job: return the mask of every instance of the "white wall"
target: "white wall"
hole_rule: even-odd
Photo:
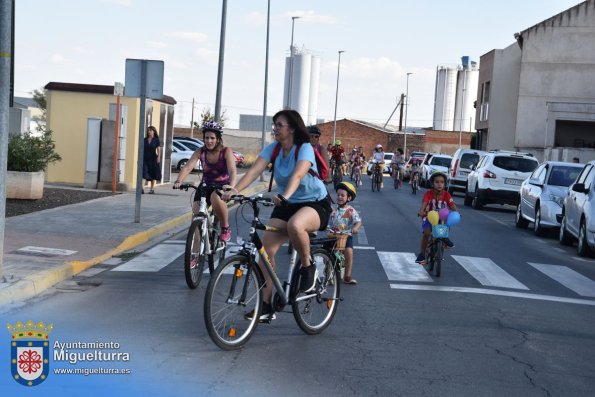
[[[595,0],[589,0],[543,23],[522,32],[523,44],[516,129],[515,147],[550,147],[554,145],[554,134],[545,135],[549,125],[555,125],[556,118],[567,120],[568,115],[559,115],[554,112],[548,112],[548,103],[595,103]],[[578,112],[572,116],[572,120],[592,120],[593,115]]]

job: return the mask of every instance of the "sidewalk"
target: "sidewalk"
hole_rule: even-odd
[[[171,183],[156,187],[154,195],[142,194],[140,223],[134,223],[135,207],[135,193],[131,192],[23,215],[7,218],[5,226],[3,269],[4,279],[0,279],[0,306],[32,297],[56,284],[112,257],[134,248],[169,231],[182,228],[190,223],[191,218],[190,205],[194,192],[173,190]],[[250,195],[268,189],[268,173],[265,182],[255,181],[243,194]]]

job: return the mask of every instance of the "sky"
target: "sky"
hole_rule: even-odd
[[[377,123],[385,123],[407,86],[407,73],[411,73],[408,86],[409,96],[408,125],[418,127],[432,126],[436,66],[456,66],[465,55],[478,62],[480,56],[496,48],[504,48],[514,43],[513,35],[582,2],[577,0],[421,1],[405,0],[271,0],[268,95],[267,113],[271,115],[282,108],[284,60],[289,53],[291,38],[292,16],[299,16],[294,25],[294,45],[307,48],[321,58],[318,117],[329,120],[334,118],[338,62],[338,51],[342,49],[336,119],[348,118]],[[222,0],[16,0],[15,45],[15,96],[26,96],[50,82],[111,85],[125,80],[125,59],[130,58],[164,60],[164,93],[177,100],[174,123],[190,126],[193,98],[196,118],[204,108],[214,111],[221,26]],[[240,114],[263,115],[267,0],[228,0],[221,105],[228,118],[227,127],[238,128]]]

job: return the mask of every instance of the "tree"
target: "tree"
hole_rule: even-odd
[[[194,122],[194,127],[200,129],[202,125],[209,121],[214,121],[215,119],[215,115],[210,111],[212,110],[208,107],[204,107],[206,108],[203,108],[200,116],[200,122]],[[219,123],[224,127],[226,123],[227,119],[226,114],[226,110],[223,110],[221,114]]]
[[[37,89],[32,92],[33,99],[41,110],[42,112],[41,120],[36,121],[37,125],[37,131],[42,132],[46,132],[47,108],[47,91],[43,88]]]

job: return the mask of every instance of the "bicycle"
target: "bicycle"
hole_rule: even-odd
[[[372,192],[376,191],[380,191],[382,183],[382,178],[383,178],[381,169],[379,163],[375,163],[372,175]]]
[[[178,189],[187,191],[191,188],[198,192],[200,196],[199,207],[198,213],[193,214],[192,221],[188,230],[185,247],[184,264],[184,269],[186,282],[189,288],[194,289],[198,287],[202,278],[206,257],[210,273],[212,275],[217,265],[225,258],[226,243],[220,239],[220,234],[218,226],[218,220],[215,214],[207,208],[206,194],[211,189],[219,186],[210,186],[202,182],[198,187],[192,184],[186,183],[180,185]],[[208,238],[203,238],[203,236],[208,236]]]
[[[333,161],[332,166],[332,176],[333,186],[337,186],[338,184],[342,182],[343,176],[342,170],[342,166],[341,162]]]
[[[359,165],[353,167],[354,182],[355,182],[356,186],[360,186],[362,184],[361,179],[361,165]]]
[[[426,250],[426,264],[430,273],[434,270],[436,277],[440,277],[441,273],[441,265],[444,258],[444,251],[449,233],[449,227],[444,224],[438,224],[432,227],[432,229]]]
[[[419,189],[419,172],[417,171],[412,172],[411,181],[412,194],[416,194],[418,189]]]
[[[401,185],[402,181],[402,172],[399,164],[392,164],[392,173],[394,185],[394,189],[398,189]]]
[[[234,350],[243,347],[254,333],[258,322],[270,322],[274,312],[280,312],[290,303],[296,323],[307,335],[319,334],[329,326],[336,312],[340,296],[339,270],[327,249],[322,246],[334,240],[327,238],[311,240],[311,264],[317,268],[318,272],[315,289],[307,294],[298,290],[301,279],[299,270],[300,264],[296,250],[292,252],[286,281],[282,282],[273,269],[268,255],[264,249],[257,230],[282,232],[282,230],[264,224],[259,220],[260,205],[273,206],[270,198],[264,198],[260,196],[250,197],[235,195],[230,199],[241,204],[250,204],[253,214],[250,231],[249,240],[243,242],[239,253],[229,258],[215,270],[208,284],[204,304],[204,318],[209,336],[218,347],[225,350]],[[271,302],[272,312],[267,320],[260,320],[263,303],[264,271],[271,277],[275,292]],[[262,260],[264,270],[258,265],[257,253]]]

